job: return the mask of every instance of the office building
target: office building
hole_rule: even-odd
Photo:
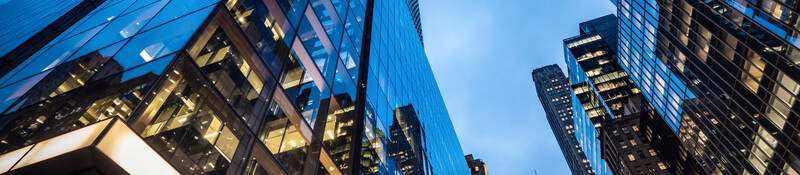
[[[547,120],[550,126],[568,165],[572,173],[576,175],[589,174],[593,174],[593,170],[575,136],[572,114],[572,104],[570,96],[571,92],[569,81],[560,68],[556,65],[550,65],[534,69],[532,75],[536,90],[538,96],[546,115]]]
[[[619,19],[619,57],[623,66],[642,89],[645,96],[670,125],[673,131],[679,134],[684,144],[699,161],[706,172],[716,174],[798,174],[800,170],[800,144],[797,99],[800,88],[797,83],[800,78],[800,70],[797,65],[800,61],[797,13],[800,8],[797,2],[766,0],[762,1],[720,0],[700,1],[692,0],[644,1],[616,0]]]
[[[653,110],[648,110],[642,112],[628,115],[606,121],[600,129],[600,137],[602,145],[603,157],[607,162],[611,170],[615,174],[706,174],[702,169],[688,153],[663,119]]]
[[[685,152],[675,133],[658,131],[670,131],[669,127],[662,117],[652,111],[646,99],[642,97],[640,88],[633,81],[627,72],[620,66],[616,54],[616,17],[612,15],[607,15],[580,24],[581,35],[564,40],[565,56],[569,71],[574,103],[573,108],[576,136],[585,151],[597,174],[681,174],[698,172],[698,166],[694,159],[684,156],[675,156]]]
[[[470,171],[471,175],[487,175],[489,174],[487,169],[486,168],[486,164],[480,159],[475,159],[472,154],[469,154],[465,156],[465,158],[467,163],[470,168]]]
[[[602,127],[602,122],[612,119],[616,116],[620,116],[640,111],[639,106],[631,104],[628,100],[636,100],[637,91],[636,87],[628,84],[626,79],[627,75],[614,65],[613,49],[609,45],[614,42],[612,37],[605,38],[614,34],[615,17],[610,15],[580,23],[580,35],[568,38],[563,41],[565,60],[570,84],[572,91],[570,95],[572,105],[573,123],[576,138],[595,174],[608,174],[612,173],[602,156],[601,141],[597,138],[600,136],[597,128]]]
[[[58,34],[0,78],[0,152],[1,172],[12,174],[92,173],[103,174],[395,174],[403,172],[387,149],[393,140],[389,126],[395,125],[395,112],[414,114],[423,132],[404,133],[415,139],[416,148],[421,148],[422,165],[426,174],[467,174],[469,170],[462,158],[463,154],[432,72],[407,2],[396,1],[350,0],[106,0]]]

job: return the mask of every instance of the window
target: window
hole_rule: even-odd
[[[211,95],[210,91],[204,88],[191,78],[182,78],[189,73],[178,73],[174,71],[166,76],[167,80],[159,89],[143,114],[143,121],[151,121],[145,128],[141,135],[147,143],[163,156],[172,157],[171,162],[183,173],[204,173],[208,174],[223,173],[227,170],[239,145],[239,138],[229,125],[235,125],[236,122],[226,122],[230,118],[221,118],[228,115],[220,115],[224,111],[214,107],[219,101]]]
[[[659,168],[659,169],[664,170],[668,169],[667,168],[667,167],[663,162],[659,162],[657,163]]]
[[[657,154],[654,149],[650,149],[648,150],[650,155],[652,156],[656,156]]]

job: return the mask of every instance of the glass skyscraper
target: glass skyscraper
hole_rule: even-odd
[[[561,70],[557,65],[550,65],[534,69],[532,75],[538,97],[544,109],[547,120],[550,126],[568,165],[573,174],[577,175],[588,174],[594,174],[592,167],[577,140],[573,123],[573,106],[571,95],[570,82]]]
[[[632,76],[654,108],[665,118],[691,154],[696,157],[706,172],[716,174],[798,174],[800,170],[800,132],[798,100],[800,73],[800,52],[798,39],[798,13],[800,2],[784,0],[668,0],[664,1],[646,0],[616,0],[619,19],[619,57],[623,66]]]
[[[647,100],[643,98],[641,88],[634,83],[631,77],[621,66],[617,57],[617,18],[613,15],[607,15],[580,24],[580,35],[564,40],[564,49],[572,92],[572,108],[575,135],[596,174],[699,174],[698,165],[691,157],[681,156],[685,154],[684,148],[665,120],[653,111]]]
[[[569,81],[572,91],[570,96],[572,105],[573,127],[576,137],[595,174],[613,174],[608,165],[602,157],[601,141],[599,139],[599,129],[604,121],[640,110],[631,107],[638,107],[633,105],[627,105],[629,99],[635,99],[637,92],[635,87],[627,83],[627,75],[616,67],[612,54],[616,52],[609,46],[614,43],[615,19],[613,14],[580,23],[580,35],[564,39],[563,45]]]
[[[423,48],[417,1],[323,0],[105,0],[97,5],[56,35],[0,78],[0,161],[0,172],[15,174],[39,173],[164,174],[400,174],[405,169],[387,147],[396,139],[414,140],[417,169],[429,174],[468,174],[469,170],[462,158],[463,154]],[[392,136],[391,128],[399,120],[419,122],[420,131],[403,134],[413,139]]]

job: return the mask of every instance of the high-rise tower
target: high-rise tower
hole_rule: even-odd
[[[685,155],[685,150],[674,133],[670,132],[668,124],[656,113],[652,111],[652,107],[642,95],[640,87],[635,84],[629,75],[619,64],[616,54],[616,17],[612,15],[607,15],[580,24],[581,35],[569,38],[564,40],[565,57],[568,67],[573,94],[573,120],[575,124],[576,137],[585,150],[588,159],[597,174],[699,174],[697,163],[690,157],[674,155]]]
[[[707,173],[728,174],[798,174],[800,170],[800,122],[798,100],[800,73],[800,44],[798,40],[798,13],[800,6],[796,1],[766,0],[754,1],[732,0],[680,0],[650,1],[616,0],[619,19],[619,57],[623,66],[632,76],[636,84],[641,86],[645,95],[655,108],[669,123],[673,132],[680,134],[681,140],[693,156],[697,157]]]
[[[390,126],[395,125],[395,112],[401,111],[417,118],[422,131],[407,134],[415,138],[424,138],[414,142],[420,153],[421,170],[428,174],[468,174],[460,146],[429,64],[408,3],[402,1],[344,0],[107,0],[65,29],[39,49],[31,49],[32,54],[0,79],[0,157],[6,162],[0,171],[12,174],[51,173],[148,174],[384,174],[403,173],[395,160],[390,157],[388,146],[392,141]]]
[[[550,126],[568,165],[573,174],[577,175],[588,174],[594,174],[592,168],[575,136],[574,129],[572,111],[572,104],[570,96],[571,92],[569,81],[560,68],[556,65],[550,65],[535,69],[532,73],[533,80],[535,84],[538,96],[546,115],[548,122]]]

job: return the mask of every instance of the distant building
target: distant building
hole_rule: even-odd
[[[595,174],[575,136],[572,114],[572,105],[570,96],[571,92],[569,81],[560,68],[556,65],[549,65],[540,68],[534,69],[532,75],[536,88],[538,97],[545,111],[546,117],[560,148],[571,171],[574,175],[591,174]]]
[[[480,159],[474,159],[473,155],[471,154],[465,156],[467,163],[470,169],[471,175],[488,175],[488,171],[486,168],[486,164]]]

